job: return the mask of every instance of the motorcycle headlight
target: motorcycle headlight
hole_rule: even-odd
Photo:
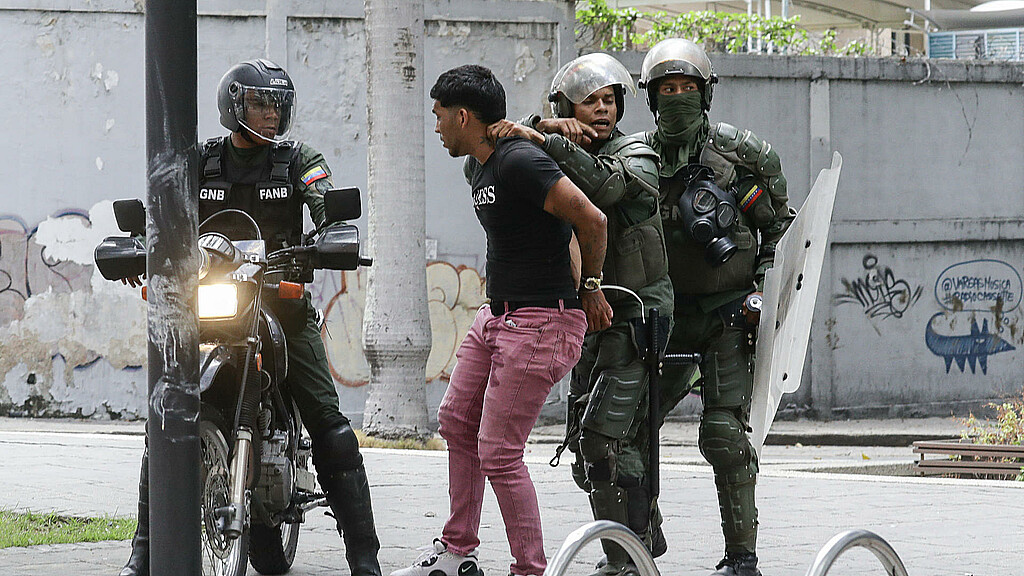
[[[198,314],[200,319],[229,318],[236,315],[238,302],[237,287],[232,284],[214,284],[210,285],[200,285],[198,292]]]

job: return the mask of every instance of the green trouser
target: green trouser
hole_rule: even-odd
[[[294,399],[305,427],[313,438],[319,437],[320,433],[350,422],[341,412],[339,397],[329,370],[326,351],[316,321],[316,311],[312,305],[310,296],[307,292],[301,301],[271,301],[270,305],[282,323],[287,340],[288,372],[282,388]]]
[[[704,312],[694,299],[677,295],[674,315],[675,325],[669,341],[668,353],[699,352],[704,356],[700,366],[703,407],[698,445],[704,458],[713,466],[727,552],[756,552],[757,512],[754,501],[757,466],[757,460],[747,435],[753,380],[753,350],[751,332],[740,312],[742,299],[731,302],[709,312]],[[669,383],[689,380],[685,368],[665,366],[662,382],[664,391],[678,390],[681,386]],[[667,414],[681,397],[674,402],[663,393],[663,414]]]
[[[661,518],[650,494],[648,481],[648,371],[637,346],[632,324],[620,320],[604,331],[586,336],[581,359],[572,373],[567,417],[569,448],[576,455],[571,471],[578,486],[589,493],[595,519],[613,520],[627,526],[639,535],[656,556],[664,552],[664,543],[659,544]],[[609,541],[601,541],[611,565],[624,565],[629,556],[617,545]]]

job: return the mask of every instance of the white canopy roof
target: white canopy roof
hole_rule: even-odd
[[[802,27],[812,30],[820,30],[828,28],[904,28],[904,22],[908,19],[907,8],[911,8],[923,13],[927,0],[789,0],[789,16],[800,14]],[[704,9],[746,13],[747,1],[740,0],[606,0],[610,7],[624,8],[631,7],[645,12],[663,11],[671,16],[684,12]],[[960,11],[966,12],[973,7],[985,3],[986,0],[930,0],[931,12]],[[772,0],[771,13],[775,16],[781,15],[781,0]],[[754,0],[754,11],[759,0]]]

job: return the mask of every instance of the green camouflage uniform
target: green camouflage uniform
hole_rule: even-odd
[[[613,310],[612,327],[586,336],[581,359],[572,373],[568,404],[566,440],[559,452],[566,446],[576,455],[571,470],[576,483],[589,494],[595,519],[609,519],[630,527],[652,548],[661,523],[647,485],[648,457],[648,371],[637,342],[636,325],[643,315],[640,303],[630,294],[607,287],[603,291]],[[556,134],[546,134],[544,147],[562,170],[608,218],[608,248],[603,270],[605,286],[622,286],[636,292],[646,309],[657,308],[667,319],[672,317],[673,299],[658,200],[658,158],[654,151],[637,138],[627,137],[616,130],[594,155]],[[626,565],[629,556],[616,544],[603,540],[610,567]]]
[[[756,547],[757,515],[754,498],[757,469],[756,455],[747,437],[753,380],[755,329],[746,324],[740,309],[746,296],[763,286],[765,271],[773,265],[775,247],[796,215],[788,206],[787,190],[779,159],[772,147],[752,133],[721,123],[710,125],[706,122],[687,146],[669,146],[656,130],[640,135],[661,156],[661,202],[670,272],[675,292],[674,328],[669,341],[668,353],[699,352],[704,356],[700,366],[703,407],[698,448],[714,469],[727,552],[754,552]],[[727,263],[713,269],[704,259],[704,248],[689,238],[682,228],[676,207],[684,187],[671,179],[685,164],[698,162],[714,168],[716,183],[725,191],[733,190],[740,208],[739,221],[729,236],[738,249]],[[663,380],[662,409],[664,415],[680,401],[692,374],[687,370],[666,365]]]

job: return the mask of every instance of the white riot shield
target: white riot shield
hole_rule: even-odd
[[[819,281],[827,244],[837,186],[843,160],[838,152],[834,152],[831,168],[821,170],[806,200],[795,219],[777,246],[774,265],[765,276],[763,305],[759,325],[750,420],[750,440],[760,458],[761,449],[773,421],[783,394],[796,391],[800,386]]]

